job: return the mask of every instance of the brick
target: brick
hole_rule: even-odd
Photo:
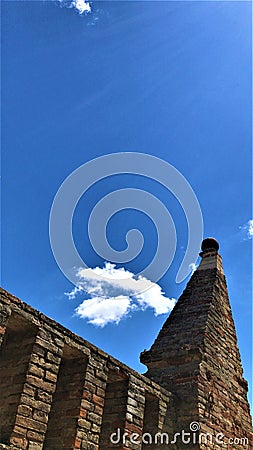
[[[27,375],[26,379],[27,383],[48,393],[53,393],[55,389],[55,383],[48,382],[43,379],[36,377],[32,375]]]
[[[16,424],[28,429],[33,430],[44,432],[46,431],[46,425],[42,423],[39,421],[26,417],[20,416],[18,415],[16,418]]]
[[[24,416],[28,416],[28,417],[32,415],[32,408],[26,405],[24,405],[20,404],[18,408],[18,412],[19,414]]]

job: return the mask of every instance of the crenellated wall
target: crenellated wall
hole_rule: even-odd
[[[0,397],[2,401],[0,411],[0,449],[47,450],[82,449],[95,450],[153,448],[143,442],[141,437],[144,432],[155,433],[162,431],[167,433],[171,436],[173,432],[174,410],[172,394],[144,376],[139,374],[88,342],[74,334],[5,291],[1,289],[0,302],[1,310],[0,315]],[[114,437],[114,443],[110,442],[110,434],[120,431],[120,441],[117,445],[118,433]],[[134,432],[140,437],[132,438]],[[152,447],[167,448],[161,445]]]

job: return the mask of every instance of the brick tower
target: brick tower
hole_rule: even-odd
[[[218,242],[212,238],[207,238],[202,242],[201,262],[198,268],[192,276],[176,305],[149,351],[144,351],[141,355],[141,361],[149,368],[145,375],[175,394],[177,411],[175,429],[179,432],[183,429],[187,431],[196,431],[199,423],[201,433],[209,433],[212,437],[203,437],[203,442],[199,442],[199,437],[195,445],[178,444],[177,448],[212,449],[253,449],[251,420],[247,395],[247,383],[242,374],[242,368],[234,323],[231,311],[221,257],[218,252],[219,246]]]

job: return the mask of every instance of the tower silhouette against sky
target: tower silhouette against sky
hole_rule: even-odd
[[[234,436],[241,437],[250,435],[252,431],[251,419],[247,397],[248,386],[243,374],[241,361],[233,318],[229,301],[227,288],[218,242],[212,238],[207,238],[202,242],[201,263],[193,274],[184,291],[162,328],[150,350],[142,353],[140,360],[149,368],[145,375],[175,394],[176,398],[176,413],[177,429],[187,428],[192,420],[197,420],[201,425],[201,430],[213,434],[222,433],[227,436]],[[215,443],[212,448],[223,448]]]

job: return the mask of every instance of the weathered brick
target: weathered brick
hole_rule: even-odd
[[[46,425],[37,420],[32,419],[27,417],[22,417],[24,416],[17,415],[16,420],[16,424],[22,426],[27,429],[39,431],[44,432],[46,431]]]
[[[45,379],[48,381],[56,382],[57,380],[57,375],[54,373],[47,371],[46,371],[45,375]]]
[[[32,415],[32,408],[26,405],[24,405],[20,404],[18,407],[18,413],[21,415],[26,416],[28,417]]]

